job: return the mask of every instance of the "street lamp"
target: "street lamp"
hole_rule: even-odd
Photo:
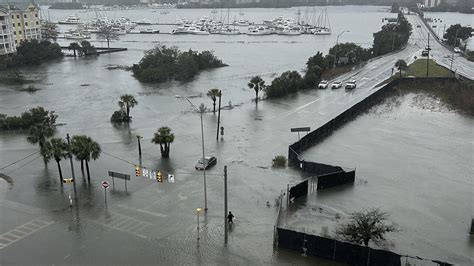
[[[204,210],[206,211],[208,210],[207,205],[207,193],[206,176],[206,172],[205,153],[204,137],[203,128],[203,114],[205,111],[204,103],[199,106],[199,110],[186,96],[186,99],[191,105],[194,109],[200,113],[201,125],[202,145],[202,154],[203,164],[204,188],[205,207]]]
[[[200,218],[199,220],[200,213],[202,210],[201,208],[197,208],[196,210],[197,216],[197,240],[200,240],[199,233],[200,228],[199,226],[199,222]]]
[[[333,69],[335,69],[336,65],[337,52],[338,46],[338,40],[341,35],[346,32],[349,32],[349,30],[345,30],[343,31],[337,36],[336,43],[335,52],[333,65]]]

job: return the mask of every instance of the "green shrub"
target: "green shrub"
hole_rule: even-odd
[[[279,168],[281,168],[286,167],[287,161],[286,157],[282,155],[277,155],[279,156],[275,156],[272,160],[272,167]]]

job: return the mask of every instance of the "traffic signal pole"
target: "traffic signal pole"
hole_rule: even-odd
[[[228,223],[227,218],[228,206],[227,187],[227,166],[224,166],[224,214],[225,232],[225,241],[226,245],[228,241]]]

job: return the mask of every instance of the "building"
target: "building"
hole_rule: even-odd
[[[12,23],[10,13],[8,8],[6,7],[1,7],[0,5],[0,56],[2,56],[12,54],[16,52],[15,38],[14,35],[12,28]]]
[[[427,8],[431,8],[436,7],[442,4],[445,5],[449,5],[453,6],[459,3],[459,0],[424,0],[423,3],[424,7]]]
[[[35,39],[37,40],[41,40],[41,26],[39,14],[39,9],[37,5],[33,3],[30,3],[26,5],[10,5],[10,14],[14,33],[15,37],[15,44],[18,46],[22,41],[27,40],[31,40]]]

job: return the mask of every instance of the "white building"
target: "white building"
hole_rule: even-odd
[[[5,7],[0,7],[0,56],[2,56],[15,53],[16,51],[15,38],[12,25],[9,9]]]

